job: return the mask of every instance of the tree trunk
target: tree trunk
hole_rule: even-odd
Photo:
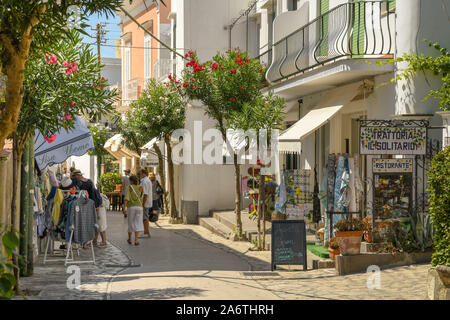
[[[263,176],[260,171],[259,179],[259,183],[258,204],[258,219],[257,223],[258,227],[258,250],[262,250],[266,249],[263,246],[263,241],[261,231],[261,220],[263,215],[265,214],[264,209],[264,189],[265,191],[264,184],[264,176]]]
[[[100,180],[101,172],[102,160],[103,160],[101,155],[98,155],[97,158],[97,187],[101,187],[97,189],[99,189],[99,192],[103,192]]]
[[[29,139],[29,169],[28,176],[29,174],[30,193],[32,189],[33,191],[30,197],[30,207],[28,223],[28,250],[27,257],[28,255],[27,272],[27,276],[33,275],[34,269],[34,245],[33,240],[34,230],[33,225],[34,227],[34,212],[33,208],[34,184],[35,186],[34,179],[34,150],[35,146],[34,139],[34,132]]]
[[[16,218],[17,212],[20,212],[20,204],[17,200],[20,193],[19,187],[20,183],[20,179],[21,157],[18,151],[18,138],[16,133],[14,131],[13,138],[13,177],[11,209],[11,232],[17,230],[16,225]],[[19,290],[19,280],[20,276],[18,266],[19,268],[17,256],[13,255],[12,259],[12,263],[17,267],[14,270],[14,275],[16,279],[16,284],[15,289],[17,293]]]
[[[29,182],[29,178],[28,174],[29,168],[29,141],[26,141],[25,147],[23,151],[18,148],[17,153],[17,157],[21,157],[21,166],[17,169],[21,171],[20,188],[21,192],[17,195],[20,196],[20,231],[21,235],[20,240],[19,252],[23,259],[19,262],[20,270],[20,276],[27,276],[28,246],[28,225],[30,206],[30,193],[28,192],[30,187]]]
[[[167,146],[167,150],[168,170],[169,189],[170,207],[170,212],[172,224],[178,220],[178,216],[176,208],[176,204],[174,190],[174,170],[172,158],[172,148],[170,144],[170,136],[165,136],[164,140]]]
[[[164,159],[161,151],[157,144],[155,142],[154,147],[154,149],[158,156],[158,172],[160,176],[161,182],[161,186],[163,190],[163,198],[164,214],[167,215],[169,214],[168,203],[168,195],[166,187],[165,175],[164,170]]]
[[[238,162],[238,155],[234,153],[235,180],[235,206],[236,224],[236,228],[235,232],[238,237],[242,239],[242,225],[241,214],[240,185],[240,166]]]

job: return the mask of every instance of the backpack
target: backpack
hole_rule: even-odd
[[[162,196],[163,194],[163,190],[159,182],[159,181],[156,180],[156,194],[157,192],[158,196]]]

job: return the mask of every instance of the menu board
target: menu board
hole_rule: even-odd
[[[273,271],[277,265],[303,265],[303,269],[307,270],[306,232],[305,222],[302,220],[273,220],[272,223],[271,269]]]

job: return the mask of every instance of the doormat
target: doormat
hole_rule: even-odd
[[[312,253],[317,256],[321,258],[329,258],[329,253],[328,249],[323,247],[319,245],[309,244],[307,244],[307,249]]]

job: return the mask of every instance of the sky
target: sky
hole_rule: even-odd
[[[84,36],[84,42],[86,43],[93,44],[92,48],[96,54],[97,50],[96,39],[96,27],[97,23],[105,23],[107,24],[103,27],[106,32],[104,36],[105,43],[101,46],[101,57],[115,57],[115,40],[120,39],[121,34],[121,30],[118,25],[120,22],[120,18],[117,14],[114,17],[110,16],[107,18],[104,16],[98,14],[94,14],[87,18],[90,20],[86,23],[92,27],[85,29],[93,38]]]

